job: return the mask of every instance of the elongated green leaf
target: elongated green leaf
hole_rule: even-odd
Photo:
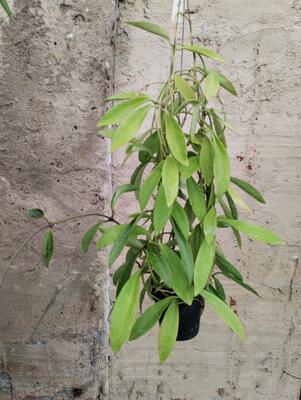
[[[230,217],[228,214],[227,217],[231,218],[232,215],[233,219],[237,219],[238,217],[238,212],[235,204],[229,192],[226,192],[226,196],[230,209],[231,213]]]
[[[116,293],[116,297],[118,297],[123,287],[130,277],[137,258],[140,253],[140,250],[135,250],[137,249],[130,248],[127,254],[125,263],[122,264],[115,272],[113,276],[113,282],[116,287],[117,285]]]
[[[168,208],[169,207],[171,207],[176,199],[178,195],[179,187],[179,174],[178,170],[177,165],[173,158],[169,156],[164,162],[163,166],[162,175],[162,183],[165,191],[165,195]]]
[[[235,88],[228,78],[226,77],[218,71],[216,71],[206,68],[206,70],[204,70],[204,68],[200,66],[197,66],[197,70],[198,70],[203,73],[203,75],[207,76],[210,72],[215,72],[219,77],[219,82],[221,87],[222,87],[229,92],[234,95],[237,96],[237,93]]]
[[[134,137],[140,128],[144,121],[147,115],[151,108],[150,104],[142,107],[131,113],[129,117],[123,121],[123,122],[115,132],[112,140],[111,147],[111,151],[114,151],[121,146],[125,144]]]
[[[220,199],[219,202],[223,210],[226,217],[232,219],[232,216],[234,219],[238,219],[232,214],[232,212],[227,205],[223,200],[224,199]],[[231,228],[232,230],[239,247],[240,248],[242,247],[242,243],[241,236],[238,230],[232,227]],[[226,193],[227,195],[227,192]]]
[[[219,298],[224,301],[225,301],[226,298],[223,286],[219,280],[215,277],[214,276],[215,288],[216,290]]]
[[[240,220],[229,219],[224,217],[218,217],[218,221],[226,224],[233,227],[239,231],[245,234],[251,238],[268,244],[273,244],[275,245],[284,243],[282,239],[277,235],[267,229],[256,225],[250,224],[244,221]]]
[[[204,223],[203,227],[206,241],[209,243],[214,239],[216,233],[217,223],[217,215],[215,207],[212,207],[208,212],[205,217],[204,219]]]
[[[142,94],[144,93],[130,92],[121,92],[123,93],[118,93],[106,98],[106,101],[111,101],[126,100],[137,99],[137,98],[141,99],[150,100],[149,96]]]
[[[205,137],[202,142],[202,146],[201,148],[199,160],[201,172],[204,179],[207,185],[211,183],[214,174],[213,170],[214,156],[213,149],[210,140],[206,137]]]
[[[99,135],[103,137],[112,139],[115,133],[115,129],[103,129],[99,131],[98,130],[98,135]]]
[[[192,99],[195,99],[195,93],[193,89],[188,83],[188,82],[179,75],[178,74],[174,74],[174,79],[176,88],[180,93],[186,101],[188,101]]]
[[[198,225],[195,226],[189,239],[189,243],[192,251],[194,261],[195,260],[196,260],[201,244],[204,239],[204,235],[201,227],[199,223]]]
[[[203,191],[200,186],[196,183],[192,177],[186,181],[187,183],[187,188],[189,201],[191,205],[192,209],[199,221],[203,223],[206,213],[206,205],[205,196]]]
[[[112,349],[114,352],[118,352],[122,346],[128,339],[133,326],[135,321],[135,318],[139,303],[140,272],[137,272],[127,281],[116,300],[112,313],[111,319],[110,330],[110,337]]]
[[[159,249],[153,245],[149,245],[147,249],[147,254],[148,260],[150,264],[162,280],[167,286],[171,288],[173,283],[172,280],[172,272],[169,265],[166,260],[162,255]]]
[[[11,19],[12,17],[12,13],[8,4],[6,0],[0,0],[0,4],[3,8],[4,10]]]
[[[194,279],[194,292],[195,296],[199,295],[201,291],[205,288],[207,284],[212,271],[215,255],[215,242],[208,243],[205,239],[202,243],[197,256],[195,264]]]
[[[133,220],[127,227],[117,238],[113,245],[109,254],[108,263],[108,265],[110,268],[119,256],[124,248],[129,238],[131,232],[137,220]]]
[[[218,92],[220,86],[219,85],[219,76],[214,72],[210,72],[206,77],[204,80],[203,93],[207,99],[208,100],[212,97],[216,96]]]
[[[226,150],[227,146],[225,135],[224,133],[225,129],[222,125],[222,122],[224,125],[224,121],[221,120],[216,113],[214,109],[211,109],[210,112],[212,116],[214,125],[214,128],[217,136],[222,143]]]
[[[162,258],[166,260],[166,262],[169,266],[171,272],[172,278],[172,288],[175,292],[183,301],[189,305],[191,305],[193,300],[193,290],[192,286],[189,281],[186,273],[185,268],[182,262],[176,253],[167,246],[162,244],[160,247]]]
[[[54,243],[53,234],[52,230],[48,230],[44,235],[43,237],[42,248],[42,252],[43,262],[46,267],[48,267],[53,255],[54,247]]]
[[[170,304],[176,298],[172,297],[168,297],[163,299],[149,307],[140,317],[135,323],[131,332],[130,341],[135,340],[147,333],[155,324],[159,319],[164,311]]]
[[[38,219],[43,217],[44,216],[44,212],[40,209],[35,208],[37,209],[32,209],[26,212],[26,215],[29,217]]]
[[[119,186],[115,192],[112,198],[111,204],[111,208],[114,209],[117,201],[119,198],[123,193],[127,193],[133,191],[137,189],[137,186],[130,184],[125,184],[120,186]]]
[[[142,212],[145,208],[154,191],[158,184],[161,178],[163,164],[162,162],[154,168],[150,174],[146,179],[140,189],[139,194],[139,201]]]
[[[265,201],[262,195],[249,183],[241,179],[237,178],[231,177],[231,182],[232,182],[243,190],[252,197],[258,201],[262,203],[265,203]]]
[[[227,151],[221,141],[215,136],[213,136],[214,160],[214,175],[216,191],[217,198],[220,199],[228,189],[230,181],[230,162]]]
[[[194,271],[194,262],[192,252],[188,242],[182,231],[179,228],[179,227],[176,222],[172,219],[172,223],[173,229],[175,233],[176,240],[179,247],[182,262],[189,282],[192,283],[193,279]]]
[[[226,273],[226,274],[234,276],[237,279],[241,281],[243,281],[243,277],[242,276],[236,267],[231,263],[221,254],[217,252],[216,251],[216,255],[215,260],[216,264],[222,272]]]
[[[234,281],[235,282],[239,285],[251,292],[259,297],[261,297],[260,296],[257,291],[245,282],[230,274],[228,274],[224,272],[223,275],[229,279]]]
[[[156,234],[159,234],[164,228],[169,219],[170,215],[171,215],[172,207],[168,207],[167,204],[165,195],[165,191],[163,185],[161,184],[159,188],[157,196],[155,201],[152,218],[153,216],[153,223]]]
[[[98,126],[102,126],[118,124],[122,122],[125,119],[139,107],[147,101],[144,97],[138,97],[140,98],[136,98],[125,101],[120,104],[116,105],[113,107],[102,117],[98,123]]]
[[[149,161],[153,155],[159,151],[160,142],[159,140],[159,136],[157,131],[156,131],[150,135],[143,143],[143,148],[139,153],[139,161],[144,163]]]
[[[229,189],[228,187],[228,192],[225,193],[229,193],[229,196],[230,194],[232,200],[233,200],[235,204],[245,211],[249,212],[251,211],[249,206],[246,203],[234,189],[230,183]]]
[[[82,240],[82,249],[85,254],[88,252],[90,245],[96,234],[99,230],[99,228],[101,224],[99,221],[98,223],[92,226],[85,234]]]
[[[169,356],[175,344],[178,332],[179,320],[179,309],[177,300],[173,300],[169,306],[165,314],[160,328],[158,340],[158,345],[160,362],[164,363]]]
[[[195,45],[186,45],[182,47],[183,49],[194,53],[203,56],[213,59],[217,61],[224,62],[224,60],[222,56],[215,52],[210,49],[202,47]]]
[[[166,136],[169,147],[173,155],[177,161],[185,166],[188,166],[187,150],[185,136],[180,126],[175,120],[170,113],[165,113],[166,132]]]
[[[219,80],[220,86],[221,86],[230,93],[234,95],[235,96],[237,96],[237,93],[235,88],[231,81],[229,79],[219,72],[217,72],[218,76],[219,76]]]
[[[200,105],[196,105],[193,112],[191,120],[190,131],[190,138],[192,142],[194,136],[196,132],[197,127],[199,119],[200,119]]]
[[[199,168],[199,157],[197,156],[193,156],[188,159],[189,166],[183,168],[181,172],[181,175],[182,179],[186,179],[185,180],[192,176]]]
[[[104,248],[109,245],[112,245],[116,240],[119,235],[125,231],[128,226],[128,224],[122,224],[118,225],[112,226],[106,228],[102,227],[100,227],[100,231],[103,233],[101,239],[97,242],[96,246],[98,250],[102,250]],[[148,232],[145,228],[136,225],[131,232],[130,237],[136,237],[140,235],[143,235],[148,236]]]
[[[229,306],[216,296],[212,293],[205,290],[202,290],[201,295],[205,301],[212,309],[225,323],[227,325],[244,341],[246,341],[246,337],[244,329],[241,323],[235,313],[231,310]]]
[[[169,37],[166,31],[158,25],[150,22],[148,21],[127,21],[127,24],[131,25],[135,27],[146,31],[161,37],[169,41]]]
[[[185,209],[177,202],[175,202],[173,206],[172,212],[172,216],[185,238],[187,239],[189,234],[189,222]]]

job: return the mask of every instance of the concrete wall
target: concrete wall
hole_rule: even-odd
[[[263,297],[258,299],[227,282],[226,287],[248,332],[248,343],[244,346],[207,308],[203,316],[200,335],[189,343],[178,343],[169,361],[163,366],[159,365],[156,345],[156,330],[146,337],[127,346],[108,362],[107,335],[107,314],[105,258],[99,260],[93,252],[85,259],[79,251],[81,232],[95,220],[77,223],[58,230],[55,258],[48,271],[41,266],[39,255],[40,238],[34,241],[13,266],[0,293],[1,368],[0,379],[0,399],[80,399],[215,400],[300,400],[300,381],[289,374],[301,377],[300,348],[300,290],[301,276],[298,261],[300,250],[300,109],[301,4],[296,0],[276,1],[201,0],[191,2],[196,41],[220,51],[228,62],[221,69],[232,78],[239,92],[238,98],[225,97],[230,119],[239,132],[229,135],[234,175],[248,179],[260,189],[268,202],[265,207],[249,200],[252,211],[246,218],[279,232],[287,242],[287,246],[272,248],[244,239],[243,253],[239,252],[230,236],[225,238],[225,251]],[[102,101],[113,82],[114,49],[112,45],[113,23],[116,17],[113,1],[45,1],[23,0],[17,2],[17,20],[15,24],[2,23],[1,50],[1,114],[0,161],[1,224],[0,228],[1,270],[17,243],[38,224],[22,218],[23,211],[36,205],[45,208],[53,219],[76,212],[107,209],[111,188],[111,175],[106,143],[96,138],[95,124],[100,113]],[[116,90],[139,89],[147,83],[164,79],[168,66],[169,51],[161,40],[120,24],[116,41]],[[148,18],[170,28],[171,1],[147,0],[119,0],[120,20]],[[136,161],[122,167],[122,151],[113,157],[112,186],[128,181],[129,172]],[[126,213],[120,204],[118,214],[122,219]],[[128,196],[129,204],[128,210],[135,210],[135,205]]]

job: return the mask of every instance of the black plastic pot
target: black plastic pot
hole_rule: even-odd
[[[193,302],[190,306],[183,303],[179,304],[179,325],[177,337],[176,341],[186,341],[191,339],[195,337],[199,333],[200,319],[204,309],[204,302],[203,298],[199,297],[198,299],[193,301]],[[154,294],[156,298],[160,300],[164,298],[164,295],[160,292],[155,292]],[[160,325],[164,316],[164,312],[159,321]]]

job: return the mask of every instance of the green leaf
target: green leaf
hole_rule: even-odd
[[[115,129],[103,129],[99,131],[98,130],[98,135],[99,135],[103,137],[112,139],[115,133]]]
[[[187,239],[189,234],[189,222],[185,209],[177,202],[175,202],[173,206],[172,212],[172,216],[185,238]]]
[[[224,199],[220,199],[219,202],[224,212],[224,213],[227,217],[228,218],[232,219],[232,215],[234,219],[238,219],[233,216],[231,211],[227,205],[223,200]],[[238,244],[239,248],[243,247],[242,246],[242,243],[241,236],[238,230],[237,230],[232,227],[231,228]]]
[[[144,150],[143,148],[139,153],[139,161],[144,163],[149,161],[154,153],[158,152],[160,144],[158,132],[156,131],[150,135],[143,143]]]
[[[202,47],[195,45],[186,45],[181,47],[184,48],[182,49],[192,52],[201,56],[204,56],[213,59],[217,61],[224,62],[224,60],[222,56],[215,52],[210,49]]]
[[[165,113],[166,132],[166,136],[169,147],[173,155],[177,161],[185,166],[188,166],[187,151],[185,136],[179,124],[175,120],[170,113]]]
[[[169,356],[175,344],[178,332],[179,322],[179,309],[177,300],[172,301],[165,314],[160,328],[158,340],[158,345],[160,361],[163,364]]]
[[[99,221],[98,223],[92,226],[85,234],[82,240],[82,249],[85,254],[88,252],[90,245],[96,234],[99,230],[99,228],[101,224]]]
[[[205,136],[202,142],[202,146],[200,152],[199,160],[201,172],[204,179],[208,186],[211,182],[213,178],[214,174],[213,170],[214,156],[213,149],[210,140],[206,137]]]
[[[124,193],[130,192],[136,190],[137,188],[137,186],[130,184],[123,184],[125,185],[120,185],[116,191],[115,192],[112,198],[111,204],[111,208],[114,209],[117,201],[120,196]]]
[[[192,142],[194,136],[196,132],[197,127],[199,119],[200,119],[200,105],[196,105],[194,109],[191,120],[190,131],[190,138]]]
[[[181,178],[185,180],[192,176],[199,168],[199,156],[193,156],[188,159],[189,166],[183,168],[181,172]]]
[[[222,143],[226,150],[227,146],[225,136],[224,134],[225,128],[222,127],[222,123],[225,123],[217,115],[214,109],[211,109],[210,112],[212,116],[214,125],[214,128],[217,136]]]
[[[123,121],[123,122],[115,132],[112,140],[111,147],[112,152],[119,148],[121,146],[125,144],[134,137],[140,128],[144,121],[152,106],[148,105],[138,109],[129,115],[129,117]]]
[[[98,250],[102,250],[104,248],[109,245],[111,245],[115,242],[119,235],[125,231],[128,226],[128,224],[119,224],[121,225],[116,225],[105,228],[104,227],[100,227],[100,231],[104,234],[102,236],[97,243],[96,246]],[[134,238],[140,235],[143,235],[148,236],[148,231],[144,228],[140,226],[135,225],[132,230],[130,236]]]
[[[123,287],[130,277],[137,258],[140,253],[140,250],[135,250],[137,249],[130,248],[127,254],[125,263],[120,266],[115,272],[113,276],[113,282],[116,287],[117,285],[116,296],[117,297],[118,297]]]
[[[147,249],[147,257],[150,264],[162,280],[167,286],[171,288],[172,286],[172,272],[170,269],[169,265],[166,260],[162,255],[158,248],[150,244]]]
[[[219,81],[220,85],[221,86],[230,93],[234,95],[235,96],[237,96],[237,93],[235,88],[231,81],[229,79],[219,72],[215,72],[217,73],[219,77]]]
[[[44,216],[44,212],[40,209],[35,208],[37,209],[32,209],[26,212],[26,215],[29,217],[38,219],[43,217]]]
[[[197,256],[195,264],[194,277],[194,295],[196,296],[200,294],[202,290],[206,287],[207,284],[212,271],[215,255],[215,242],[208,243],[205,239],[202,243]]]
[[[215,277],[214,276],[215,288],[216,290],[219,298],[224,301],[225,301],[226,298],[223,286],[219,280]]]
[[[140,189],[139,194],[139,201],[142,212],[144,210],[148,202],[159,182],[161,178],[163,164],[162,162],[156,166],[145,180]]]
[[[196,183],[194,179],[191,177],[186,181],[187,183],[187,188],[189,201],[194,212],[199,221],[203,223],[207,211],[206,209],[206,205],[205,196],[203,191],[200,186]]]
[[[233,265],[221,254],[217,252],[216,253],[215,261],[220,270],[226,274],[229,275],[229,274],[233,276],[237,279],[241,281],[243,281],[243,277],[234,265]]]
[[[164,162],[163,166],[162,175],[162,183],[165,191],[165,195],[168,208],[169,206],[170,208],[173,204],[178,195],[179,187],[179,174],[178,169],[176,163],[173,158],[169,156]]]
[[[176,239],[179,249],[183,266],[189,282],[192,283],[193,279],[194,271],[194,262],[192,252],[188,242],[182,231],[179,228],[179,227],[176,222],[172,219],[172,224]]]
[[[173,297],[168,297],[159,301],[148,308],[140,317],[135,323],[131,332],[130,341],[135,340],[147,333],[155,324],[160,318],[165,309],[166,309],[175,298]]]
[[[128,339],[133,326],[135,321],[135,318],[139,303],[139,296],[140,276],[140,272],[137,272],[127,281],[116,300],[112,313],[111,319],[110,330],[110,337],[112,349],[114,352],[118,352],[122,346]]]
[[[265,228],[256,225],[250,224],[244,221],[240,220],[229,219],[224,217],[218,217],[218,221],[232,227],[245,234],[251,238],[265,243],[275,245],[284,243],[280,237],[269,230]]]
[[[233,280],[235,282],[239,285],[251,292],[259,297],[260,297],[257,291],[249,285],[243,281],[234,276],[230,274],[228,274],[224,272],[223,275],[229,279]]]
[[[128,225],[124,231],[119,235],[113,245],[109,254],[108,262],[108,266],[111,267],[116,260],[118,258],[126,244],[133,229],[137,221],[137,218],[132,221]]]
[[[245,332],[243,327],[241,323],[236,315],[229,306],[216,296],[212,293],[205,290],[202,290],[201,295],[205,301],[212,309],[225,323],[227,325],[244,341],[246,340]]]
[[[161,184],[159,188],[157,196],[155,202],[152,216],[153,218],[153,222],[155,233],[158,234],[163,230],[165,226],[169,219],[172,209],[172,207],[168,207],[166,202],[165,191],[163,185]]]
[[[215,153],[214,160],[214,175],[216,191],[217,199],[220,199],[228,189],[230,181],[230,163],[227,151],[221,141],[215,136],[213,136],[213,141],[214,155]]]
[[[232,182],[243,190],[252,197],[258,201],[262,203],[265,203],[265,201],[263,197],[252,185],[245,181],[241,179],[237,178],[231,177],[231,182]]]
[[[3,8],[4,10],[11,19],[12,17],[12,13],[8,4],[6,0],[0,0],[0,4]]]
[[[188,101],[192,99],[195,99],[195,93],[193,89],[188,83],[188,82],[179,75],[178,74],[174,74],[174,79],[176,88],[180,93],[186,101]]]
[[[193,290],[192,286],[189,281],[185,271],[185,268],[181,260],[175,252],[165,245],[160,245],[160,252],[153,246],[149,246],[148,251],[148,256],[150,263],[160,277],[166,284],[169,287],[187,304],[191,305],[193,300]]]
[[[210,72],[206,77],[204,80],[203,94],[204,94],[208,101],[211,97],[212,97],[216,96],[218,92],[220,86],[219,85],[219,76],[214,72]]]
[[[42,252],[43,262],[46,267],[48,267],[53,255],[54,247],[54,243],[53,234],[52,230],[48,230],[44,235],[43,237],[42,248]]]
[[[161,37],[169,41],[169,36],[167,32],[162,28],[158,25],[150,22],[148,21],[127,21],[127,24],[146,31]]]
[[[137,98],[142,99],[148,100],[150,99],[149,96],[142,94],[144,93],[130,92],[123,92],[121,93],[115,94],[107,98],[106,97],[106,101],[126,100],[137,99]]]
[[[217,222],[217,215],[215,207],[212,207],[208,212],[205,217],[204,220],[204,225],[203,227],[206,241],[209,243],[213,240],[216,234]]]
[[[144,96],[142,97],[136,98],[125,101],[120,104],[116,105],[113,107],[108,111],[106,113],[100,120],[97,125],[100,126],[112,125],[121,123],[124,119],[128,118],[135,110],[147,101]]]
[[[204,239],[204,235],[201,227],[199,223],[198,225],[195,226],[189,239],[189,243],[192,251],[194,261],[195,260],[196,260],[201,244]]]
[[[226,215],[228,216],[227,217],[231,218],[232,215],[233,219],[237,219],[238,217],[238,212],[235,204],[229,192],[227,190],[226,195],[226,197],[230,208],[231,214],[231,216]]]

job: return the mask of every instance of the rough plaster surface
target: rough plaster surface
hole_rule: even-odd
[[[108,363],[106,316],[108,312],[101,283],[106,281],[105,262],[92,255],[85,259],[79,251],[81,231],[94,222],[74,223],[58,230],[56,236],[57,248],[54,261],[48,270],[41,267],[39,255],[40,237],[33,242],[11,270],[0,294],[0,363],[0,400],[124,399],[171,400],[300,400],[300,381],[286,374],[301,376],[300,351],[300,268],[297,261],[300,254],[300,112],[301,6],[299,1],[239,1],[203,0],[191,1],[196,41],[220,50],[228,62],[221,69],[234,79],[239,93],[239,98],[225,97],[232,124],[238,128],[238,134],[229,136],[234,175],[250,179],[265,195],[267,202],[265,208],[250,200],[253,211],[248,217],[255,222],[266,224],[286,238],[287,246],[274,248],[245,240],[242,254],[234,247],[232,237],[225,237],[225,251],[262,295],[259,300],[227,283],[227,291],[236,301],[235,307],[247,328],[249,340],[245,346],[207,309],[203,315],[200,335],[191,342],[178,343],[172,356],[164,366],[159,365],[156,346],[156,330],[146,337],[127,346]],[[1,273],[7,257],[11,255],[16,244],[38,224],[22,217],[23,210],[35,206],[43,207],[53,219],[79,211],[102,210],[107,207],[111,181],[106,143],[95,138],[95,123],[101,110],[100,104],[113,80],[113,55],[111,40],[114,5],[107,1],[45,1],[23,0],[17,2],[17,21],[14,25],[1,21],[1,81],[0,192],[1,212],[0,241]],[[161,40],[120,24],[117,40],[116,90],[141,89],[146,83],[163,80],[168,69],[168,50]],[[120,20],[148,18],[170,27],[171,1],[147,0],[120,1]],[[122,167],[122,151],[114,157],[113,185],[126,182],[135,160]],[[127,212],[136,208],[129,195],[124,203],[119,205],[118,215],[123,219],[127,203]]]
[[[15,3],[16,23],[9,23],[1,11],[0,92],[1,133],[0,138],[0,241],[1,276],[8,258],[23,238],[41,224],[37,221],[28,221],[23,211],[36,206],[44,208],[52,221],[82,211],[101,212],[106,206],[110,190],[110,169],[106,143],[96,136],[96,122],[103,109],[103,100],[110,86],[113,60],[111,37],[114,14],[114,2],[103,0],[84,1],[80,0],[50,1],[24,0]],[[94,399],[103,398],[107,377],[107,319],[102,284],[106,278],[105,260],[96,259],[96,254],[84,258],[80,249],[82,233],[95,222],[95,217],[59,227],[55,234],[56,249],[53,262],[47,270],[40,261],[41,236],[37,237],[14,263],[0,292],[0,400],[41,399],[45,400]]]
[[[184,400],[279,400],[300,400],[300,380],[287,375],[284,371],[301,377],[300,343],[301,339],[300,291],[301,275],[298,260],[300,256],[300,167],[300,132],[301,36],[300,1],[238,1],[204,0],[190,2],[192,8],[196,42],[220,51],[228,62],[221,68],[235,82],[239,95],[237,99],[230,96],[225,97],[231,123],[238,129],[237,134],[228,135],[232,155],[233,175],[248,179],[263,192],[267,202],[266,207],[250,201],[253,211],[245,217],[258,224],[265,225],[280,233],[287,242],[286,246],[272,248],[245,239],[242,254],[234,247],[232,237],[225,237],[225,253],[239,265],[243,273],[262,295],[259,299],[227,283],[227,292],[237,302],[235,306],[248,332],[248,343],[244,345],[207,309],[203,315],[200,335],[190,342],[178,343],[171,358],[161,367],[158,362],[156,337],[157,331],[127,346],[112,360],[111,395],[113,399]],[[166,76],[169,54],[164,41],[121,24],[117,45],[117,66],[116,83],[117,89],[141,89],[145,83],[162,80]],[[171,1],[137,1],[123,1],[120,5],[121,20],[148,18],[170,28]],[[131,166],[121,168],[122,155],[118,154],[114,160],[114,184],[126,182]]]

